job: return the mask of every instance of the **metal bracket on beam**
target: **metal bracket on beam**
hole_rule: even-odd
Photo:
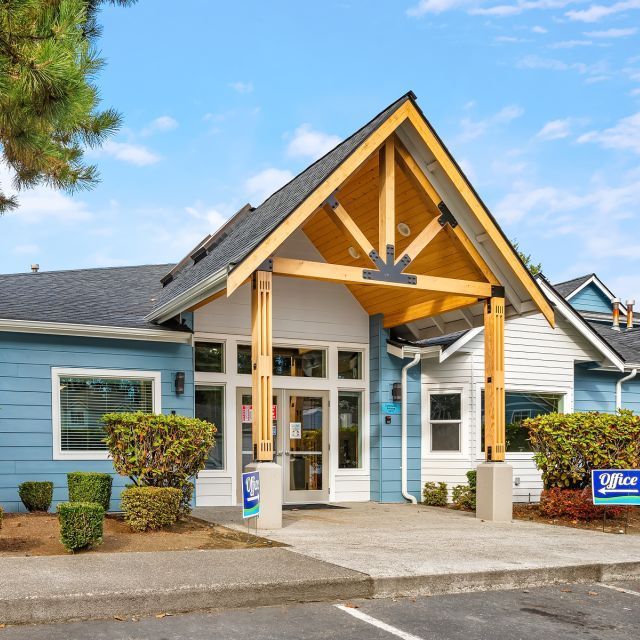
[[[442,201],[438,204],[438,208],[441,212],[441,216],[437,219],[441,226],[445,227],[445,224],[449,224],[451,228],[455,228],[458,224],[457,221],[445,203]]]
[[[336,192],[333,192],[325,201],[325,202],[330,208],[335,210],[338,207],[339,203],[335,195]]]
[[[267,258],[262,264],[257,267],[256,271],[262,271],[273,272],[273,258]]]
[[[396,266],[395,261],[395,246],[390,244],[386,248],[386,262],[382,260],[377,251],[374,250],[370,252],[369,256],[374,263],[378,268],[378,270],[363,269],[363,279],[370,281],[378,281],[402,284],[417,285],[417,277],[414,275],[404,274],[403,271],[411,260],[407,254],[403,257]]]
[[[504,298],[505,296],[505,287],[500,285],[492,285],[491,290],[491,296],[493,297],[497,297]]]

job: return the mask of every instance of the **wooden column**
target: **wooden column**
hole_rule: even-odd
[[[485,301],[484,318],[485,376],[485,461],[505,461],[505,399],[504,376],[504,324],[505,300],[503,296],[492,296]]]
[[[252,400],[253,410],[252,437],[254,461],[273,461],[272,417],[272,273],[268,271],[255,271],[252,276],[252,297],[251,302],[252,324]]]
[[[392,135],[380,149],[379,158],[379,256],[386,261],[387,245],[395,245],[395,150],[394,139]]]

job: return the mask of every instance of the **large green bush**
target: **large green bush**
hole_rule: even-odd
[[[121,505],[125,516],[125,520],[132,529],[139,531],[153,530],[172,525],[177,521],[180,511],[182,493],[180,489],[168,487],[129,487],[121,493]]]
[[[102,416],[107,434],[106,442],[112,457],[114,466],[120,475],[127,476],[138,486],[171,487],[179,489],[182,493],[181,513],[190,511],[190,500],[193,489],[190,479],[203,469],[210,450],[214,445],[215,425],[202,420],[175,415],[163,415],[136,413],[112,413]]]
[[[58,504],[57,509],[62,543],[68,551],[72,552],[101,544],[103,537],[104,508],[99,504],[95,503],[66,502]]]
[[[102,506],[105,512],[109,510],[112,487],[112,477],[109,473],[86,472],[72,472],[67,474],[67,479],[70,502],[98,503]]]
[[[627,410],[623,410],[615,414],[585,413],[562,414],[554,413],[540,416],[526,420],[524,424],[529,431],[529,439],[534,452],[534,459],[541,472],[545,489],[553,488],[580,489],[587,487],[590,483],[590,477],[592,469],[609,468],[640,468],[640,417]]]
[[[423,488],[423,504],[430,506],[447,506],[448,494],[447,484],[444,482],[434,483],[436,482],[426,482]]]
[[[37,511],[47,512],[51,505],[53,494],[53,483],[48,481],[39,482],[33,481],[28,481],[20,484],[18,488],[19,497],[28,511],[32,512]]]

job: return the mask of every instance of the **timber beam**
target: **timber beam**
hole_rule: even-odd
[[[494,295],[485,301],[484,316],[485,395],[485,461],[504,461],[506,445],[505,420],[505,384],[504,361],[504,326],[505,306],[504,291],[502,287],[494,287]]]
[[[394,281],[377,272],[375,279],[368,274],[371,270],[348,266],[323,263],[298,259],[273,257],[273,274],[278,275],[334,282],[353,285],[376,285],[403,288],[419,291],[439,292],[476,298],[486,298],[491,296],[492,286],[488,283],[435,276],[423,275],[401,274],[412,281],[402,282]]]

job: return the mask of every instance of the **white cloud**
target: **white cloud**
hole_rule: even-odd
[[[223,207],[205,207],[202,202],[198,201],[192,206],[185,207],[185,211],[196,221],[202,221],[204,234],[208,233],[212,233],[221,227],[230,216],[222,210]]]
[[[237,81],[229,84],[229,86],[234,90],[239,93],[244,94],[253,92],[254,88],[252,83],[248,82]]]
[[[606,30],[586,32],[585,35],[589,37],[596,38],[622,38],[630,36],[635,34],[638,30],[638,29],[634,27],[632,28],[611,28]]]
[[[591,23],[596,22],[605,17],[628,10],[640,9],[640,0],[625,0],[609,5],[591,5],[588,9],[578,10],[572,10],[564,13],[570,20]]]
[[[100,149],[90,151],[96,155],[106,155],[130,164],[141,166],[151,165],[161,160],[160,156],[146,147],[138,144],[117,142],[112,140],[107,140]]]
[[[474,120],[468,117],[463,118],[460,122],[461,131],[457,138],[462,142],[468,142],[484,135],[492,128],[498,126],[506,124],[523,115],[524,111],[522,108],[516,105],[510,105],[505,107],[493,115],[483,120]]]
[[[591,131],[584,134],[577,139],[578,143],[584,143],[595,142],[605,148],[619,150],[629,150],[640,155],[640,111],[630,116],[620,119],[613,127],[599,131]]]
[[[178,127],[178,122],[173,117],[166,115],[155,118],[147,126],[142,129],[141,134],[147,136],[158,132],[162,132],[172,130]]]
[[[439,14],[450,10],[462,8],[469,5],[472,0],[420,0],[417,5],[409,8],[406,13],[412,17],[421,17],[427,14]]]
[[[548,29],[538,25],[531,27],[531,30],[533,33],[544,34],[548,33]]]
[[[574,48],[584,46],[592,46],[593,42],[590,40],[568,40],[566,41],[562,41],[550,44],[549,47],[551,49],[563,49]]]
[[[572,123],[570,118],[558,119],[547,122],[535,136],[544,140],[554,140],[568,137],[571,132],[571,125]]]
[[[315,130],[308,124],[301,124],[295,131],[287,147],[287,154],[291,157],[303,157],[310,158],[314,160],[322,156],[341,142],[340,136],[329,134]]]
[[[13,253],[17,255],[32,255],[38,253],[40,249],[37,244],[22,244],[14,247]]]
[[[577,0],[519,0],[514,4],[506,4],[496,5],[489,7],[475,7],[468,12],[473,15],[480,15],[494,17],[505,17],[517,15],[530,10],[541,10],[563,8]]]
[[[522,38],[520,38],[513,36],[498,36],[494,38],[495,43],[496,42],[509,43],[520,43],[527,42],[527,40]]]
[[[630,92],[631,97],[632,96],[640,96],[640,88],[636,88],[632,90]]]
[[[247,194],[257,202],[260,203],[277,190],[292,179],[293,175],[289,170],[285,170],[274,168],[267,168],[246,180],[245,187]]]

